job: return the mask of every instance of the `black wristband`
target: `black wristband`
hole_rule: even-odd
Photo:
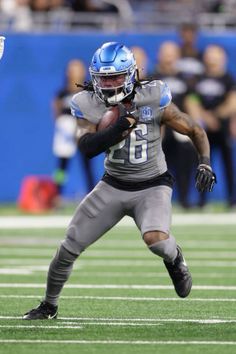
[[[206,156],[200,156],[199,160],[199,164],[203,164],[211,166],[209,165],[211,165],[210,160],[210,158]]]
[[[121,117],[116,123],[101,131],[94,133],[88,133],[84,135],[79,139],[78,146],[81,152],[89,158],[91,158],[105,151],[110,147],[116,144],[125,138],[122,135],[122,133],[130,128],[130,122],[125,118]]]

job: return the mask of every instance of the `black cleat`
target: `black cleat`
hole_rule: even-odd
[[[191,290],[192,284],[192,279],[186,263],[184,258],[182,254],[181,248],[177,245],[177,251],[178,253],[176,258],[173,263],[169,263],[165,261],[164,262],[165,265],[171,278],[175,288],[175,290],[178,295],[178,296],[183,298],[188,296]]]
[[[37,320],[52,319],[56,319],[57,317],[58,311],[58,307],[48,303],[49,302],[43,301],[42,301],[38,307],[34,309],[30,310],[30,311],[23,315],[23,319],[26,320]]]

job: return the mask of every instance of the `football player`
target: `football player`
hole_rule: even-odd
[[[79,255],[90,245],[98,239],[121,220],[125,215],[132,216],[140,232],[145,243],[151,252],[162,258],[173,283],[176,293],[183,298],[189,295],[192,285],[191,275],[184,259],[181,248],[177,245],[174,236],[170,233],[171,215],[171,199],[173,183],[173,178],[168,171],[161,144],[160,128],[163,124],[168,126],[180,133],[189,136],[198,151],[199,157],[199,164],[196,176],[196,186],[199,191],[211,191],[217,179],[210,165],[210,152],[208,140],[205,131],[193,120],[187,115],[181,112],[171,101],[171,93],[167,85],[161,81],[139,81],[137,73],[136,63],[132,52],[124,45],[114,42],[104,43],[94,54],[90,67],[91,83],[87,84],[84,89],[73,97],[71,107],[73,116],[77,119],[79,130],[78,143],[81,151],[90,158],[105,151],[105,173],[102,179],[90,193],[80,203],[68,227],[65,239],[60,246],[49,268],[45,298],[38,307],[26,313],[22,318],[29,320],[57,318],[58,301],[60,293],[72,270],[73,264]],[[108,108],[118,105],[120,113],[117,121],[106,128],[98,131],[97,127]]]

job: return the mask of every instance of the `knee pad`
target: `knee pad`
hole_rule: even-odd
[[[149,246],[150,251],[157,255],[161,257],[166,261],[169,262],[173,262],[177,255],[177,246],[175,238],[171,235],[170,235],[168,239],[160,241],[157,242]]]

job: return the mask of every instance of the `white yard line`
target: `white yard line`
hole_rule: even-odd
[[[154,279],[161,278],[167,278],[167,272],[130,272],[105,272],[107,271],[93,272],[94,271],[89,272],[82,270],[77,264],[73,271],[74,274],[79,273],[80,278],[83,277],[93,277],[91,278],[97,277],[102,278],[106,277],[117,278],[133,278],[134,276],[140,278],[156,278]],[[41,266],[33,265],[35,266],[19,265],[19,268],[9,268],[5,267],[0,269],[0,274],[8,274],[31,275],[35,273],[44,273],[48,271],[49,265]],[[218,273],[204,272],[206,273],[198,273],[194,272],[194,278],[215,279],[221,279],[225,277],[232,279],[235,279],[235,274],[229,274],[227,271],[223,272],[222,271]]]
[[[160,323],[143,323],[123,322],[111,322],[107,321],[109,322],[83,322],[81,323],[83,326],[74,325],[72,326],[65,326],[61,325],[57,326],[45,325],[46,326],[40,325],[0,325],[0,328],[4,328],[25,329],[23,328],[32,329],[82,329],[84,325],[95,326],[93,325],[100,326],[118,326],[132,327],[155,326],[159,326],[162,324]],[[224,322],[217,322],[217,324],[220,323],[228,323],[228,321]]]
[[[9,274],[14,275],[32,275],[33,273],[33,271],[25,269],[21,269],[5,268],[0,268],[0,274],[7,275]]]
[[[161,260],[156,258],[150,259],[148,261],[148,254],[146,258],[142,260],[138,260],[132,259],[133,260],[109,259],[99,259],[97,260],[81,258],[76,265],[76,268],[83,268],[90,269],[94,267],[96,268],[96,271],[99,267],[114,268],[135,268],[139,266],[143,268],[149,268],[153,267],[155,270],[161,264]],[[17,265],[21,266],[34,264],[38,263],[40,265],[49,265],[49,261],[51,260],[51,257],[47,258],[18,258],[15,257],[14,259],[0,259],[0,265],[8,266],[12,265],[17,266]],[[191,262],[188,262],[191,268],[196,267],[203,267],[214,268],[218,267],[222,269],[223,268],[232,268],[236,267],[236,261],[231,260],[227,261],[219,260],[212,260],[208,261],[204,260],[191,260]]]
[[[51,247],[53,250],[58,244],[63,237],[52,237],[50,234],[50,238],[42,236],[41,238],[34,236],[15,235],[8,237],[4,236],[0,236],[0,242],[2,246],[30,246]],[[119,251],[120,250],[127,250],[131,249],[135,251],[145,250],[145,245],[143,241],[138,237],[132,240],[126,239],[118,239],[113,237],[111,238],[104,238],[100,239],[98,243],[96,243],[96,251],[107,249],[105,250],[114,250],[114,248]],[[228,240],[215,240],[213,235],[211,240],[198,240],[186,239],[182,241],[182,245],[186,248],[193,249],[211,249],[215,250],[228,248],[226,249],[234,250],[236,247],[236,241]]]
[[[117,301],[157,301],[178,302],[182,301],[187,302],[236,302],[236,298],[190,298],[184,299],[178,298],[172,297],[174,298],[160,297],[137,297],[115,296],[92,296],[72,295],[63,295],[59,298],[64,299],[68,299],[91,300],[99,300],[104,301],[102,300],[108,301],[106,300]],[[0,295],[0,298],[6,298],[6,299],[10,298],[23,299],[40,299],[40,295],[19,295],[8,294],[4,295]]]
[[[0,228],[4,229],[31,228],[66,228],[70,221],[72,216],[59,216],[61,215],[53,216],[49,216],[4,216],[0,217]],[[223,213],[211,214],[207,213],[201,214],[194,213],[196,214],[174,214],[172,220],[173,218],[173,225],[236,225],[236,213]],[[128,217],[124,217],[118,224],[120,226],[133,226],[135,225],[132,219]]]
[[[60,323],[65,323],[62,321],[78,321],[82,325],[130,325],[128,324],[137,325],[137,324],[144,325],[164,323],[188,323],[211,324],[219,324],[232,323],[236,323],[236,319],[221,319],[217,318],[195,319],[183,318],[185,319],[177,318],[118,318],[94,318],[72,317],[61,317],[55,321],[61,329]],[[22,320],[22,317],[12,316],[0,316],[0,320]],[[0,327],[4,328],[4,326],[11,328],[19,328],[26,327],[29,325],[24,325],[0,325]],[[41,325],[34,324],[31,328],[41,328]],[[49,325],[45,328],[50,328],[51,325]]]
[[[173,289],[173,286],[169,285],[135,285],[137,284],[130,285],[124,284],[126,285],[106,284],[68,284],[64,287],[70,289],[132,289],[137,290],[135,289],[144,290],[168,290]],[[43,283],[0,283],[0,288],[45,288],[45,284]],[[193,286],[194,291],[195,290],[218,290],[229,291],[233,290],[234,291],[236,290],[236,286],[232,286],[204,285],[197,285]]]
[[[107,259],[113,258],[126,259],[135,258],[139,259],[144,258],[146,259],[149,254],[148,250],[145,248],[142,250],[116,250],[118,249],[108,250],[105,249],[101,250],[89,250],[86,254],[86,258],[109,258]],[[12,258],[15,256],[25,256],[29,255],[34,256],[46,256],[51,257],[55,252],[55,248],[51,249],[40,248],[23,248],[16,245],[17,248],[7,247],[0,247],[0,255],[4,256],[8,256]],[[217,259],[231,259],[236,260],[236,252],[231,250],[227,251],[217,250],[212,251],[204,250],[199,251],[187,251],[186,256],[188,260],[193,259]]]
[[[23,328],[32,329],[80,329],[83,327],[78,325],[74,326],[61,326],[53,325],[55,326],[48,325],[42,326],[44,325],[0,325],[0,328],[4,328],[25,329]]]
[[[144,341],[140,340],[136,341],[135,340],[131,341],[117,340],[49,340],[37,339],[33,340],[33,339],[29,340],[25,339],[0,339],[0,343],[17,344],[21,343],[22,344],[64,344],[85,344],[92,345],[90,344],[113,345],[203,345],[210,346],[214,345],[227,346],[229,345],[234,346],[236,345],[236,341]]]

